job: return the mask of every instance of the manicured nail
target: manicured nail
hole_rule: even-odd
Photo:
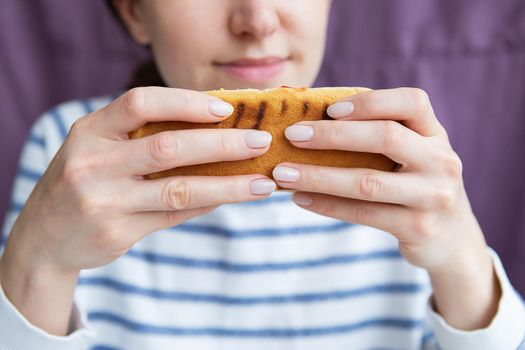
[[[225,117],[230,116],[233,112],[234,111],[234,107],[226,102],[214,100],[210,101],[209,108],[209,112],[214,115],[218,117]]]
[[[297,193],[293,195],[293,201],[297,204],[301,206],[309,206],[313,204],[313,199],[311,196],[301,193]]]
[[[272,140],[272,136],[270,133],[263,131],[253,131],[245,134],[245,139],[246,145],[250,148],[254,148],[256,149],[261,148],[265,148],[269,146]]]
[[[250,190],[252,195],[265,195],[270,194],[276,189],[276,185],[273,181],[266,179],[259,179],[257,180],[253,180],[250,185]]]
[[[305,141],[309,141],[313,138],[314,132],[312,127],[304,125],[293,125],[286,128],[285,133],[286,138],[291,141],[300,142]]]
[[[290,182],[295,182],[299,180],[300,176],[300,174],[298,170],[294,168],[282,166],[277,166],[279,167],[274,168],[272,173],[275,180],[279,181]]]
[[[336,119],[346,117],[351,115],[354,110],[354,105],[352,102],[346,101],[342,101],[344,102],[338,102],[329,106],[327,110],[327,114],[331,117]]]

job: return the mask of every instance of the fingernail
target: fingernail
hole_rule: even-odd
[[[226,102],[213,100],[214,101],[210,101],[209,108],[209,112],[214,115],[218,117],[225,117],[229,116],[233,113],[234,109],[234,107]]]
[[[313,199],[311,196],[301,193],[295,193],[293,197],[293,201],[297,204],[301,206],[309,206],[313,204]]]
[[[273,181],[266,179],[259,179],[257,180],[253,180],[250,185],[250,190],[252,195],[263,195],[270,194],[276,189],[276,185]]]
[[[279,181],[290,182],[294,182],[299,180],[300,176],[300,174],[298,170],[294,168],[281,166],[277,166],[279,167],[274,168],[272,174],[275,180]]]
[[[245,134],[245,139],[246,145],[250,148],[265,148],[269,146],[272,140],[272,136],[270,133],[263,131],[253,131]]]
[[[286,138],[291,141],[301,142],[302,141],[309,141],[313,138],[314,132],[312,127],[304,125],[293,125],[286,128],[285,133]]]
[[[333,118],[342,118],[351,115],[354,110],[354,105],[353,103],[348,101],[343,101],[345,102],[338,102],[328,107],[327,112],[328,115]]]

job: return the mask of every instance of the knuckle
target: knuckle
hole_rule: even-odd
[[[129,248],[126,241],[125,236],[116,228],[110,227],[109,224],[107,228],[102,228],[93,236],[94,244],[107,254],[112,258],[117,258],[124,254]]]
[[[380,95],[375,91],[371,91],[362,96],[364,97],[360,100],[359,101],[359,107],[362,112],[368,114],[375,114],[375,112],[382,102],[382,99]]]
[[[96,233],[94,238],[97,245],[103,247],[106,249],[115,245],[115,244],[119,239],[119,235],[117,235],[115,230],[111,228],[107,227],[109,228],[102,228]]]
[[[397,122],[393,121],[386,121],[382,123],[382,129],[381,131],[382,135],[382,139],[383,145],[385,149],[389,149],[398,147],[402,142],[402,132],[400,126]]]
[[[425,239],[431,238],[434,234],[434,225],[433,221],[431,217],[428,213],[424,212],[416,212],[412,217],[412,231],[417,235],[422,238],[427,238]]]
[[[171,225],[175,225],[180,223],[181,221],[181,216],[179,212],[177,211],[165,211],[164,213],[164,217],[166,224]]]
[[[104,207],[103,203],[98,199],[97,199],[92,196],[86,196],[78,192],[77,204],[78,202],[78,211],[82,214],[88,216],[93,216],[97,214],[97,212],[104,211],[103,207]]]
[[[447,156],[443,158],[442,163],[443,168],[446,174],[450,177],[456,179],[458,179],[462,177],[463,170],[463,166],[462,162],[460,158],[456,153],[452,152],[447,155]]]
[[[82,137],[82,123],[80,120],[76,120],[71,126],[69,130],[66,139],[66,143],[67,141],[71,142],[71,140],[74,140],[78,138]]]
[[[227,194],[230,201],[236,202],[243,201],[252,197],[250,191],[246,190],[246,182],[228,181],[220,185],[223,189],[223,193]]]
[[[163,201],[166,206],[169,210],[181,210],[189,208],[191,200],[191,189],[189,185],[186,181],[182,180],[172,180],[166,184],[165,188],[163,192]]]
[[[69,131],[69,135],[75,135],[79,133],[82,128],[83,130],[83,125],[84,125],[87,119],[87,117],[81,117],[73,122],[71,126]]]
[[[326,141],[328,145],[335,145],[340,144],[340,142],[342,138],[342,132],[341,125],[337,125],[334,123],[326,123],[324,127],[325,127],[325,129],[323,137],[325,141]]]
[[[86,197],[85,196],[79,195],[77,199],[79,213],[84,214],[91,214],[97,206],[94,200],[89,197],[90,196]]]
[[[419,114],[423,114],[429,111],[431,105],[430,100],[428,93],[424,90],[419,88],[412,88],[407,90],[406,90],[408,94],[408,98],[411,103],[413,107],[415,112]]]
[[[321,169],[317,169],[317,170],[310,172],[308,182],[309,182],[310,190],[313,192],[319,192],[323,189],[323,184],[326,180],[325,181],[326,177]]]
[[[315,210],[322,214],[327,215],[333,214],[337,212],[337,207],[335,201],[331,200],[316,200],[318,201],[314,201],[313,206],[312,204],[311,208],[315,208]]]
[[[84,188],[77,187],[75,190],[76,201],[78,206],[78,211],[82,214],[88,216],[94,217],[100,215],[107,215],[110,213],[115,212],[115,209],[118,209],[118,205],[115,201],[114,196],[102,195],[95,193],[91,190]]]
[[[370,206],[366,205],[358,205],[355,209],[354,214],[356,224],[357,223],[365,224],[370,222],[373,220],[374,216],[374,212]]]
[[[61,174],[60,175],[63,181],[68,184],[74,184],[78,182],[79,177],[82,173],[79,169],[80,166],[76,163],[79,163],[75,161],[66,161],[62,168]]]
[[[180,139],[169,133],[165,132],[162,132],[155,135],[150,142],[149,147],[150,156],[154,163],[160,166],[164,166],[168,161],[178,158],[180,150]]]
[[[74,159],[67,159],[64,164],[62,168],[61,177],[64,182],[74,187],[82,182],[90,171],[92,166],[93,165],[88,164],[91,162],[86,161],[86,158],[78,158]]]
[[[431,148],[430,156],[433,164],[435,164],[438,170],[443,173],[448,177],[455,179],[459,179],[462,177],[463,169],[463,165],[461,160],[459,156],[453,151],[449,149],[444,150],[438,147]]]
[[[453,207],[453,205],[455,201],[455,195],[453,191],[449,189],[439,189],[433,194],[432,198],[433,206],[438,209],[441,210],[448,210]]]
[[[222,133],[219,137],[219,146],[220,154],[225,155],[231,155],[237,153],[236,151],[238,148],[238,143],[237,138],[233,137],[231,136],[233,135],[229,135],[226,133]]]
[[[142,115],[146,109],[145,107],[146,103],[147,88],[143,87],[138,87],[130,90],[125,93],[122,97],[122,104],[124,112],[130,115],[135,116]]]
[[[67,137],[65,142],[72,143],[70,142],[75,142],[78,140],[85,140],[86,133],[90,127],[90,123],[93,117],[89,116],[83,116],[74,121],[71,125],[68,131]]]
[[[379,176],[374,173],[369,172],[359,177],[357,189],[360,196],[365,199],[372,199],[376,198],[378,194],[380,194],[383,190],[383,182]]]

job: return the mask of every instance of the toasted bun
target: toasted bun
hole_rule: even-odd
[[[281,162],[288,162],[337,167],[350,167],[369,168],[387,171],[392,171],[397,164],[384,155],[333,150],[316,150],[296,148],[284,137],[284,132],[287,127],[299,121],[312,120],[331,119],[326,112],[328,106],[337,101],[354,94],[369,90],[364,88],[337,87],[339,88],[282,88],[263,90],[246,89],[242,90],[218,90],[205,92],[232,104],[235,110],[231,116],[217,123],[161,122],[148,124],[130,134],[130,138],[139,138],[167,130],[196,129],[234,128],[263,130],[272,134],[273,140],[268,152],[259,157],[247,160],[211,163],[180,167],[148,175],[147,178],[152,179],[161,177],[181,175],[220,176],[256,174],[262,174],[272,177],[272,169]]]

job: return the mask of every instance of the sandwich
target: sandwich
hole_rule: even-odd
[[[385,156],[378,154],[332,150],[318,150],[298,148],[292,145],[284,136],[285,129],[296,122],[331,119],[327,113],[328,106],[351,95],[368,90],[364,88],[350,87],[308,88],[293,88],[283,87],[274,89],[260,90],[252,89],[230,90],[216,90],[205,92],[231,104],[234,108],[234,112],[231,116],[216,123],[196,123],[172,121],[149,123],[130,134],[130,138],[138,138],[169,130],[234,128],[263,130],[269,132],[273,138],[268,152],[256,158],[236,161],[226,161],[180,167],[150,174],[145,177],[151,179],[172,176],[220,176],[258,174],[263,174],[271,178],[273,168],[282,162],[289,162],[334,167],[367,168],[393,172],[397,164]]]

